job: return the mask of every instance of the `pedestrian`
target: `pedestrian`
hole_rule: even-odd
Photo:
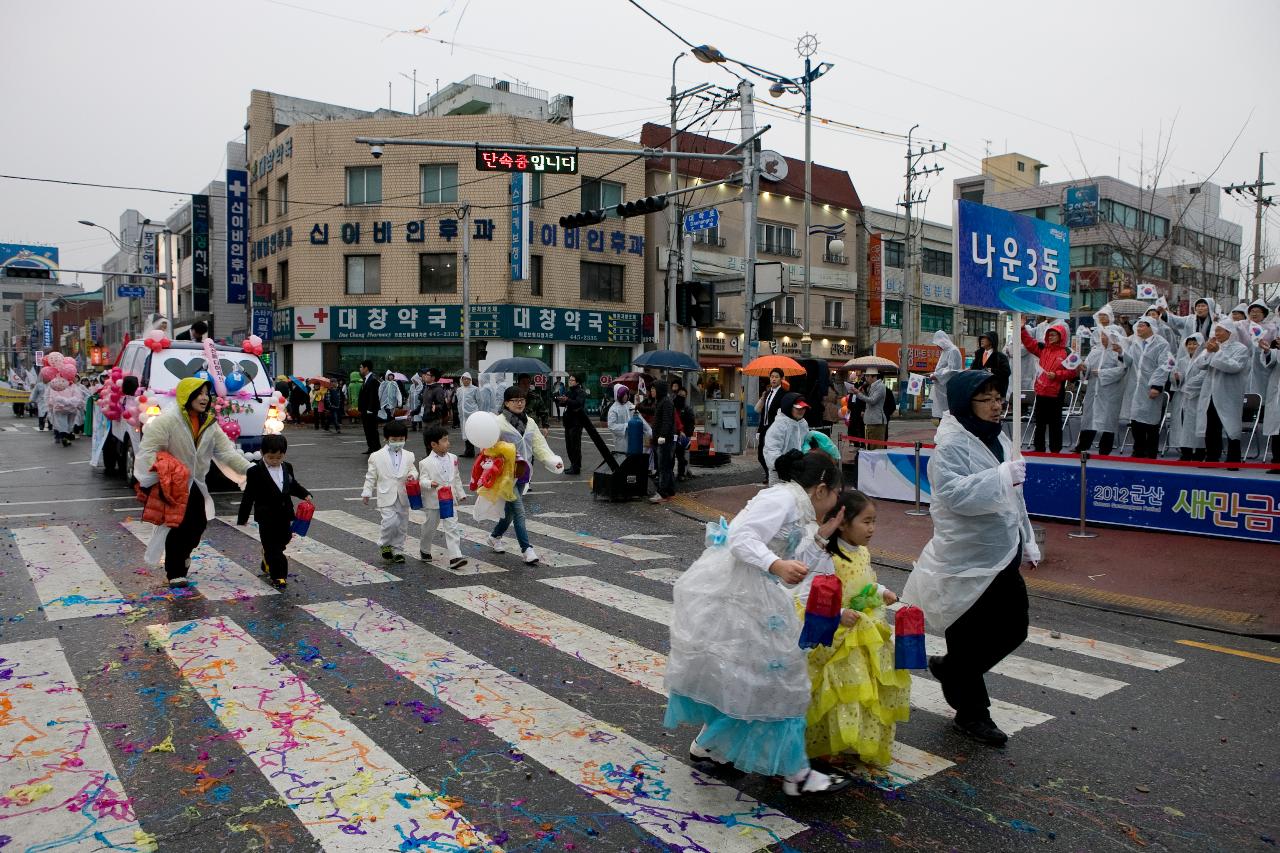
[[[833,374],[829,381],[828,390],[822,401],[822,431],[835,438],[838,436],[833,435],[834,425],[841,420],[841,409],[842,396],[841,391],[844,386],[843,381]]]
[[[897,724],[908,720],[911,679],[907,671],[895,669],[893,630],[886,621],[885,606],[897,602],[897,595],[879,583],[872,566],[867,546],[875,532],[877,514],[875,504],[859,490],[842,491],[827,518],[841,513],[842,523],[828,541],[826,558],[808,575],[797,591],[801,604],[806,603],[813,576],[833,573],[841,582],[842,596],[849,605],[840,611],[840,623],[830,646],[819,645],[807,652],[812,695],[807,715],[806,748],[810,758],[826,758],[837,763],[842,754],[849,753],[871,766],[885,768],[893,761],[890,752]]]
[[[464,458],[475,458],[475,448],[465,437],[465,423],[469,417],[482,409],[482,390],[475,386],[472,376],[470,372],[464,372],[460,378],[460,385],[456,393],[456,400],[464,436]]]
[[[542,391],[533,387],[531,374],[522,373],[517,376],[516,386],[523,393],[526,401],[526,416],[542,429],[546,429],[548,425],[547,416],[547,405]]]
[[[674,454],[676,434],[675,409],[668,385],[660,381],[653,384],[656,396],[656,402],[653,431],[656,448],[657,486],[656,494],[650,497],[650,502],[656,504],[667,502],[675,495],[674,466]]]
[[[1046,329],[1044,343],[1039,342],[1024,328],[1021,333],[1024,347],[1038,357],[1039,371],[1033,387],[1036,395],[1034,414],[1034,447],[1037,452],[1046,452],[1046,432],[1048,437],[1048,449],[1054,453],[1060,453],[1062,448],[1062,408],[1065,392],[1065,382],[1076,377],[1076,371],[1061,366],[1070,351],[1065,347],[1069,333],[1065,323],[1057,320]]]
[[[425,369],[412,375],[409,385],[406,404],[409,414],[409,430],[416,431],[422,424],[422,394],[424,383]]]
[[[807,440],[810,429],[805,417],[809,405],[797,392],[787,392],[781,397],[778,414],[764,437],[763,455],[770,471],[769,486],[778,483],[781,475],[776,469],[777,461],[789,451],[794,450],[805,453]]]
[[[29,403],[35,406],[36,414],[38,418],[38,431],[43,431],[47,428],[53,428],[49,424],[49,414],[47,394],[49,385],[44,381],[43,377],[39,377],[33,385],[29,398]]]
[[[427,563],[432,562],[431,547],[438,526],[443,532],[449,569],[454,571],[468,564],[460,548],[462,530],[456,516],[456,506],[465,500],[466,494],[460,475],[457,456],[449,452],[450,440],[447,428],[442,423],[424,427],[423,434],[426,454],[418,466],[418,479],[422,488],[424,518],[420,540],[420,558]]]
[[[331,427],[337,435],[341,435],[342,416],[346,409],[346,398],[340,380],[334,379],[326,389],[323,403],[325,412],[325,431],[329,431]]]
[[[588,418],[586,411],[586,392],[582,384],[583,378],[581,374],[569,374],[568,384],[561,395],[555,398],[557,405],[563,407],[562,421],[565,433],[566,454],[569,460],[569,468],[565,471],[566,475],[575,476],[581,473],[582,454],[581,445],[583,429]]]
[[[409,503],[406,488],[407,480],[417,479],[414,453],[405,449],[408,430],[404,421],[390,419],[383,424],[383,432],[387,445],[369,456],[361,497],[366,506],[373,497],[381,517],[381,522],[378,542],[382,560],[396,564],[405,564],[404,545],[407,535]]]
[[[302,425],[303,412],[310,406],[310,392],[299,380],[291,378],[289,391],[288,406],[288,412],[291,422],[298,426]]]
[[[936,433],[936,445],[929,464],[934,532],[908,578],[902,598],[922,608],[934,629],[945,631],[947,654],[929,658],[929,670],[940,683],[945,700],[956,712],[954,726],[962,733],[987,745],[1002,746],[1009,737],[991,719],[984,674],[1019,647],[1027,637],[1029,608],[1026,587],[1019,570],[1024,560],[1034,568],[1040,557],[1020,487],[1027,471],[1024,460],[1014,457],[1012,444],[1001,428],[1003,405],[993,376],[983,371],[965,371],[952,378],[948,388],[949,411]]]
[[[311,380],[310,404],[314,419],[314,429],[318,431],[323,427],[327,432],[329,419],[325,403],[327,391],[320,378]]]
[[[1128,374],[1127,363],[1125,358],[1127,342],[1119,325],[1103,324],[1094,336],[1094,341],[1088,357],[1080,369],[1087,377],[1087,399],[1081,419],[1081,432],[1074,453],[1088,452],[1097,436],[1099,443],[1099,454],[1105,456],[1111,454],[1119,427],[1119,421]]]
[[[679,385],[673,399],[677,424],[675,455],[677,468],[675,479],[679,482],[692,480],[696,477],[689,470],[689,454],[691,442],[696,429],[696,414],[689,402],[688,390],[676,379],[673,383],[673,388]]]
[[[366,455],[373,454],[380,449],[379,433],[380,421],[379,413],[380,383],[373,371],[373,363],[369,360],[360,361],[358,370],[361,381],[358,394],[358,407],[367,445]]]
[[[384,423],[397,419],[397,411],[404,406],[404,395],[396,380],[393,371],[387,370],[382,381],[378,388],[378,419]]]
[[[771,463],[766,462],[764,451],[766,434],[778,415],[784,391],[782,387],[784,373],[781,368],[772,368],[768,375],[769,383],[754,406],[758,415],[757,450],[758,460],[764,472],[764,485],[769,485],[774,475]]]
[[[488,539],[488,545],[496,554],[506,551],[502,538],[509,526],[514,525],[518,544],[525,564],[535,565],[540,559],[528,538],[523,495],[531,483],[533,462],[540,462],[552,473],[564,473],[563,461],[553,453],[537,425],[524,412],[526,404],[524,394],[517,385],[504,390],[503,412],[499,417],[500,434],[498,440],[510,443],[516,447],[517,467],[521,472],[516,478],[514,500],[505,501],[504,517],[497,522]]]
[[[928,377],[933,381],[932,398],[932,413],[933,423],[936,427],[948,409],[948,402],[946,394],[947,384],[952,377],[964,369],[961,353],[944,330],[938,328],[933,335],[933,343],[940,351],[934,370]],[[868,425],[873,422],[868,420]]]
[[[1180,461],[1204,460],[1204,439],[1196,434],[1199,401],[1206,377],[1204,369],[1207,357],[1203,338],[1198,332],[1186,338],[1182,352],[1176,360],[1172,379],[1175,395],[1170,411],[1169,446],[1179,448]]]
[[[801,626],[792,590],[823,558],[823,549],[844,519],[840,513],[818,525],[835,504],[840,487],[840,469],[826,453],[793,451],[777,461],[781,482],[756,494],[727,528],[709,533],[708,546],[675,583],[665,688],[669,699],[663,725],[671,730],[685,724],[701,727],[688,752],[692,764],[782,777],[784,794],[795,796],[834,792],[850,785],[848,776],[812,769],[805,750],[805,720],[811,699],[807,657],[799,645]]]
[[[866,424],[865,420],[866,404],[858,396],[859,391],[865,392],[866,384],[862,376],[851,373],[845,384],[846,394],[844,405],[846,414],[847,434],[851,439],[855,439],[855,447],[865,447],[861,440],[866,438]]]
[[[973,369],[980,369],[989,371],[997,380],[997,388],[1001,396],[1007,398],[1011,371],[1011,366],[1008,358],[999,348],[999,341],[996,331],[988,331],[978,337],[978,352],[974,354]]]
[[[1203,436],[1206,450],[1205,457],[1208,462],[1221,462],[1223,436],[1225,432],[1227,443],[1227,462],[1241,461],[1242,403],[1247,377],[1246,370],[1249,357],[1248,348],[1235,337],[1231,325],[1218,321],[1212,328],[1212,335],[1206,343],[1205,382],[1201,392],[1198,409],[1197,434]]]
[[[424,426],[430,426],[439,425],[448,427],[450,417],[448,395],[446,388],[441,382],[442,371],[438,368],[430,368],[425,375],[425,382],[421,400],[422,422]]]
[[[888,438],[888,419],[885,409],[887,389],[878,369],[870,368],[864,374],[868,384],[865,391],[857,390],[853,393],[864,406],[863,415],[865,438],[880,442],[886,442]]]
[[[563,401],[567,394],[568,387],[564,378],[557,378],[552,391],[552,417],[563,422],[565,410],[565,404]]]
[[[630,392],[626,385],[619,383],[614,385],[613,389],[615,400],[614,404],[609,407],[607,426],[614,437],[614,450],[627,450],[628,446],[627,430],[633,415],[639,415],[636,407],[630,400]],[[646,439],[652,435],[652,429],[649,424],[641,418]]]
[[[1280,466],[1280,341],[1273,335],[1264,335],[1259,341],[1259,351],[1256,357],[1268,374],[1265,387],[1262,431],[1269,443],[1271,451],[1271,462],[1273,466]],[[1266,472],[1273,475],[1280,474],[1280,467],[1272,467]]]
[[[292,465],[286,461],[287,441],[284,435],[272,434],[263,436],[261,451],[263,457],[248,468],[245,486],[237,517],[237,525],[244,526],[252,513],[257,524],[262,550],[261,569],[274,587],[281,589],[287,587],[288,565],[285,549],[292,537],[291,526],[295,516],[292,498],[311,501],[313,496],[296,479]]]
[[[1145,316],[1135,320],[1135,332],[1138,342],[1129,361],[1129,369],[1135,373],[1133,394],[1130,405],[1130,427],[1134,437],[1133,454],[1135,458],[1155,459],[1158,454],[1159,433],[1164,411],[1163,399],[1164,389],[1170,374],[1170,352],[1168,342],[1157,333],[1156,324],[1151,318]]]
[[[157,457],[163,450],[177,466],[165,466],[166,486],[177,486],[179,495],[186,495],[180,523],[175,527],[157,526],[147,549],[148,562],[158,562],[162,552],[166,575],[170,588],[186,588],[191,554],[200,541],[208,520],[217,514],[205,477],[215,461],[223,475],[238,485],[243,485],[249,464],[237,447],[220,427],[212,414],[213,389],[210,381],[188,376],[180,380],[175,390],[175,405],[147,422],[135,461],[133,475],[142,489],[149,489],[160,481],[162,472],[157,470]],[[179,468],[186,470],[180,475],[188,481],[184,486],[176,482]]]

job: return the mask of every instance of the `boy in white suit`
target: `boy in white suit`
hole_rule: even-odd
[[[409,506],[405,483],[410,479],[417,479],[414,454],[406,449],[407,427],[405,422],[392,419],[386,422],[383,428],[385,446],[370,455],[361,497],[366,506],[373,496],[381,515],[381,526],[379,538],[382,559],[395,564],[405,564],[404,545],[407,534]]]
[[[424,427],[424,440],[428,453],[419,464],[419,480],[422,486],[424,520],[420,540],[420,558],[426,562],[431,563],[431,545],[438,527],[443,529],[449,569],[458,569],[469,562],[463,557],[460,549],[461,533],[455,505],[465,500],[466,495],[460,475],[457,456],[449,452],[449,432],[444,426],[436,425]]]

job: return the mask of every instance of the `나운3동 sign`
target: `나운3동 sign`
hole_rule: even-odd
[[[996,208],[960,200],[956,204],[955,248],[954,257],[961,304],[1056,318],[1067,318],[1070,307],[1069,266],[1069,228]]]

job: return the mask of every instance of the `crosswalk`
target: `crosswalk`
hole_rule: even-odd
[[[295,614],[308,644],[337,643],[344,666],[357,657],[409,690],[475,749],[478,736],[546,771],[566,791],[586,796],[655,848],[749,853],[777,846],[810,826],[726,781],[705,776],[684,760],[689,732],[661,738],[622,726],[611,702],[577,708],[576,693],[553,690],[495,657],[504,637],[537,644],[539,652],[587,670],[631,697],[647,694],[654,717],[661,715],[672,585],[682,575],[674,556],[540,522],[529,526],[540,553],[556,556],[531,571],[513,553],[479,560],[485,530],[467,525],[466,566],[450,572],[438,545],[430,566],[417,560],[419,540],[405,542],[410,562],[393,573],[376,565],[379,525],[366,514],[324,509],[316,512],[310,537],[295,537],[287,549],[295,572],[316,596],[280,595],[256,570],[256,529],[220,515],[193,556],[190,575],[208,608],[151,612],[121,590],[137,588],[130,576],[154,528],[134,519],[107,521],[137,540],[117,564],[100,565],[83,526],[51,525],[10,528],[15,554],[28,579],[48,623],[75,626],[82,619],[137,626],[157,653],[149,680],[171,679],[208,713],[247,762],[243,768],[282,803],[293,835],[324,851],[396,849],[501,851],[508,835],[486,807],[451,793],[449,781],[425,772],[386,727],[351,715],[341,689],[315,661],[291,655],[291,641],[263,628],[261,606]],[[135,814],[128,772],[123,779],[85,694],[103,689],[55,638],[0,644],[0,832],[16,849],[156,850],[149,813]],[[1102,700],[1182,662],[1169,654],[1033,627],[1026,645],[997,668],[992,691],[1018,694],[992,700],[994,721],[1010,734],[1052,724],[1060,710]],[[890,767],[858,771],[867,784],[893,789],[964,770],[958,753],[912,745],[918,718],[951,716],[938,684],[922,672],[912,679],[913,720],[899,726]],[[608,554],[635,567],[607,572],[595,562]],[[535,810],[549,782],[527,794]],[[941,650],[942,638],[927,637],[929,650]],[[487,637],[480,647],[463,638]]]

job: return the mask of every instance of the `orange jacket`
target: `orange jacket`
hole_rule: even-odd
[[[136,485],[135,490],[140,502],[144,504],[142,520],[158,526],[178,527],[184,518],[190,491],[191,479],[189,469],[167,451],[159,451],[152,469],[158,474],[159,481],[147,491]]]

